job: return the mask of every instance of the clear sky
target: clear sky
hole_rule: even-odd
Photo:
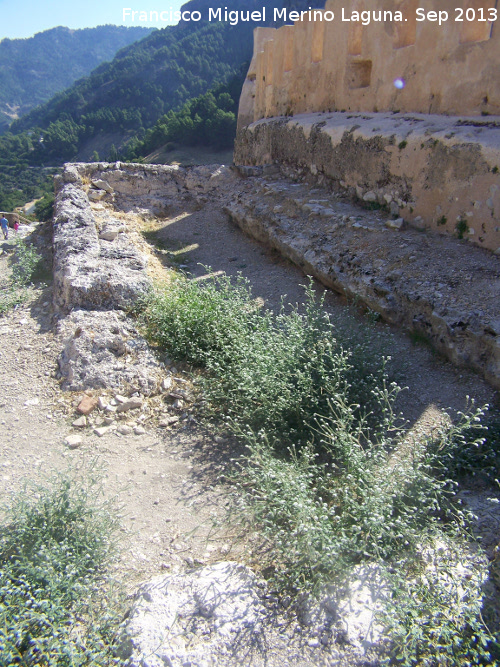
[[[156,9],[159,13],[164,10],[176,10],[187,0],[119,0],[0,0],[0,40],[6,37],[13,38],[29,37],[38,32],[61,25],[76,29],[106,24],[129,25],[137,25],[148,26],[143,22],[122,21],[123,8],[149,12]],[[165,27],[169,23],[149,24],[155,27]]]

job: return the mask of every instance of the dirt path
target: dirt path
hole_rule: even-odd
[[[119,569],[129,575],[129,587],[132,591],[138,582],[158,573],[182,568],[187,563],[207,563],[220,557],[220,548],[226,554],[230,551],[219,530],[214,537],[213,525],[224,512],[225,499],[214,486],[218,463],[204,454],[217,442],[195,425],[187,422],[174,431],[146,427],[146,434],[125,436],[113,431],[100,438],[90,429],[82,433],[84,445],[73,451],[66,446],[65,438],[76,430],[70,426],[78,416],[75,410],[82,394],[61,393],[57,379],[57,359],[62,345],[53,331],[52,295],[50,286],[33,290],[28,302],[0,319],[0,331],[3,341],[0,357],[0,377],[3,390],[0,405],[0,494],[6,502],[10,494],[18,492],[24,480],[40,480],[52,471],[96,465],[103,469],[106,494],[110,497],[118,496],[123,524],[122,558]],[[0,274],[4,280],[9,271],[7,256],[0,257]]]
[[[19,490],[24,478],[35,479],[50,470],[90,464],[94,460],[105,469],[105,485],[108,496],[119,495],[123,520],[123,550],[119,570],[128,574],[130,591],[152,575],[242,555],[221,526],[232,487],[218,483],[234,451],[229,442],[203,432],[199,425],[187,420],[174,430],[161,429],[145,424],[146,434],[125,436],[113,431],[100,438],[91,429],[83,432],[84,445],[71,451],[64,442],[77,415],[74,410],[81,394],[69,398],[61,393],[57,379],[57,358],[62,345],[53,332],[51,286],[34,289],[28,303],[0,318],[0,332],[3,344],[0,350],[0,377],[3,391],[0,401],[0,493],[4,499]],[[185,269],[197,276],[205,274],[207,267],[233,275],[240,272],[251,281],[255,295],[273,309],[279,308],[282,295],[287,295],[286,302],[302,301],[305,278],[298,269],[245,236],[229,222],[216,203],[209,203],[201,210],[188,212],[166,220],[148,222],[150,228],[156,227],[159,241],[174,254],[157,251],[159,258],[171,260],[176,257]],[[456,369],[426,348],[414,344],[404,335],[381,324],[372,329],[375,344],[390,350],[402,383],[409,388],[402,395],[398,405],[408,419],[422,429],[434,418],[439,408],[464,409],[469,395],[479,404],[496,404],[497,396],[493,389],[471,372]],[[356,321],[363,329],[367,322],[346,314],[346,304],[340,297],[328,292],[325,301],[328,310],[345,325]],[[9,273],[8,258],[3,254],[0,258],[0,278],[4,280]],[[309,656],[296,664],[323,664],[322,659]],[[280,645],[286,647],[286,637]]]

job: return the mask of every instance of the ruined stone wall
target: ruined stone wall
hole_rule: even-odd
[[[345,3],[340,0],[327,0],[324,12],[333,12],[335,21],[308,20],[307,14],[293,25],[275,29],[258,27],[255,31],[254,53],[241,96],[238,125],[242,127],[261,118],[325,111],[393,111],[462,115],[500,114],[500,55],[499,22],[490,22],[488,10],[495,9],[496,0],[387,0],[377,3],[366,0]],[[372,19],[368,26],[358,22],[342,20],[342,12],[349,17],[352,11],[373,11],[376,17],[379,11],[400,11],[404,20],[379,22]],[[417,21],[417,10],[448,12],[448,20],[440,25],[438,21]],[[454,20],[460,16],[458,9],[469,10],[468,17],[476,16],[474,21]],[[400,90],[393,84],[396,79],[404,79],[405,86]]]
[[[398,218],[422,231],[429,231],[461,238],[500,254],[500,123],[498,118],[465,118],[418,114],[360,113],[305,114],[291,118],[263,119],[239,130],[235,150],[235,163],[242,165],[263,165],[275,162],[290,168],[308,171],[321,180],[330,182],[367,207],[385,209],[388,217]]]

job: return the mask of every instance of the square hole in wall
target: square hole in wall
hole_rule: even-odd
[[[369,87],[371,83],[372,61],[370,60],[357,60],[348,64],[346,71],[346,83],[349,89],[356,89]]]

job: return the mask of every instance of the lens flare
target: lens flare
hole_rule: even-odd
[[[404,88],[406,84],[403,78],[396,78],[394,81],[394,86],[399,90],[405,89]]]

